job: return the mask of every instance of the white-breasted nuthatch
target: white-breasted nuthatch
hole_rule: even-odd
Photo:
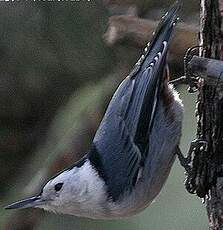
[[[177,1],[162,19],[150,43],[130,74],[122,82],[113,96],[94,138],[90,151],[78,162],[49,180],[38,195],[9,205],[5,209],[13,209],[33,207],[40,208],[54,212],[99,219],[108,219],[125,217],[133,215],[146,208],[159,193],[168,176],[176,155],[175,152],[180,140],[183,114],[183,107],[177,93],[168,82],[167,53],[171,36],[177,19],[177,13],[180,5]]]

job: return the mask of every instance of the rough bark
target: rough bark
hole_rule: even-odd
[[[197,138],[207,141],[207,148],[203,148],[199,149],[195,152],[194,163],[196,166],[196,192],[200,197],[207,198],[207,211],[210,225],[210,229],[216,230],[223,229],[223,160],[223,85],[219,80],[215,85],[207,80],[202,80],[198,100],[198,121]],[[221,13],[223,9],[222,4],[222,0],[201,0],[201,21],[200,40],[200,44],[202,47],[200,54],[203,57],[218,59],[223,61],[223,33],[221,21],[222,21],[222,17]]]

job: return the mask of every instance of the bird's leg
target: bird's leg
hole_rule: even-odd
[[[198,87],[198,82],[199,78],[198,76],[194,76],[188,69],[188,64],[192,58],[193,56],[194,51],[195,51],[202,46],[194,46],[190,48],[189,48],[186,53],[184,57],[184,76],[182,76],[178,78],[171,81],[169,82],[176,85],[179,84],[185,84],[189,85],[188,91],[189,93],[193,93],[197,91]]]
[[[188,91],[189,93],[193,93],[197,91],[198,89],[198,82],[199,78],[198,76],[194,76],[188,69],[188,64],[192,58],[194,53],[194,51],[196,51],[203,46],[194,46],[192,47],[191,47],[187,50],[185,55],[184,58],[184,74],[186,83],[189,85]]]
[[[181,166],[187,171],[185,172],[190,172],[191,170],[191,166],[189,165],[191,160],[190,161],[191,157],[189,157],[189,155],[186,157],[184,157],[184,156],[179,147],[180,146],[177,146],[176,151],[176,153],[180,162]]]
[[[189,175],[192,169],[191,163],[192,159],[192,154],[198,149],[202,151],[206,151],[208,146],[208,145],[207,141],[200,139],[196,139],[191,142],[189,150],[186,157],[185,158],[181,151],[179,147],[180,146],[177,146],[176,151],[176,153],[180,162],[181,166],[183,166],[186,171],[186,172]]]

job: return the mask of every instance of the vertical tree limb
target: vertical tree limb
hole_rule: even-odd
[[[206,150],[200,149],[194,153],[197,162],[196,177],[196,193],[201,197],[206,197],[208,194],[207,205],[207,211],[209,220],[210,228],[214,230],[223,229],[223,84],[219,82],[215,85],[211,84],[206,80],[202,80],[198,100],[198,122],[197,137],[207,141],[208,145]],[[222,13],[223,7],[222,0],[201,0],[201,21],[200,40],[200,44],[203,48],[200,54],[203,57],[213,58],[223,60],[223,41],[222,18]]]

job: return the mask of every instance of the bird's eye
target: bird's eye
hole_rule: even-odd
[[[58,191],[56,192],[60,191],[63,185],[63,183],[57,183],[54,187],[55,191]]]

